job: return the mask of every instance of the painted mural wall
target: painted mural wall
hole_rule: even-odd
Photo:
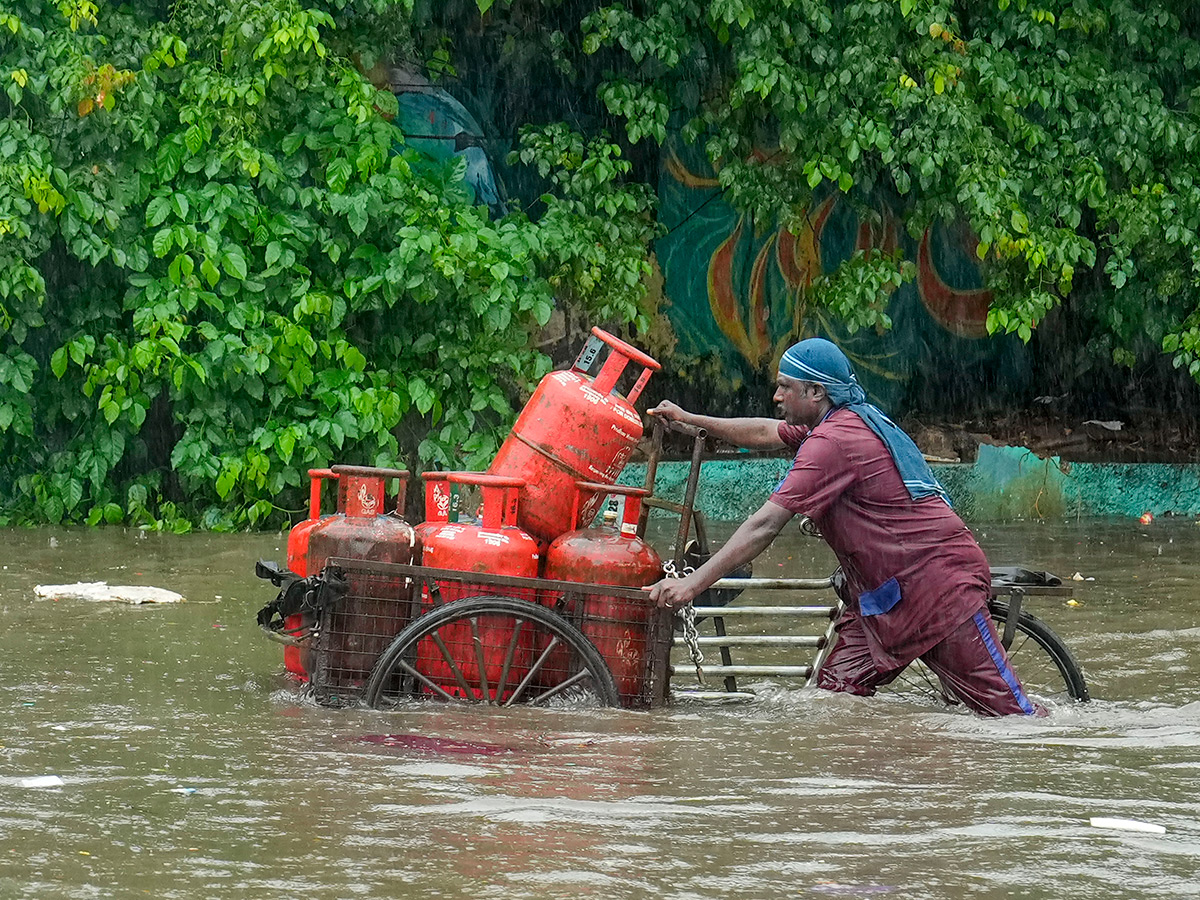
[[[985,325],[990,293],[983,289],[973,250],[977,242],[967,227],[939,224],[913,238],[893,211],[881,203],[874,221],[864,221],[837,190],[818,193],[805,214],[803,228],[792,230],[736,212],[722,200],[717,175],[697,151],[677,142],[664,149],[659,188],[660,218],[669,232],[655,246],[669,304],[667,312],[684,354],[719,356],[732,381],[771,383],[781,352],[794,341],[809,336],[829,337],[847,353],[873,399],[896,413],[913,404],[913,386],[940,382],[949,375],[982,391],[1020,390],[1025,370],[1024,348],[1016,339],[988,337]],[[917,278],[893,291],[887,311],[894,326],[884,333],[861,330],[852,334],[813,301],[807,289],[819,274],[830,272],[855,251],[875,248],[889,252],[899,248],[917,267]]]
[[[872,399],[896,415],[931,403],[920,392],[944,394],[948,383],[960,391],[994,394],[998,402],[1024,388],[1027,366],[1024,346],[1014,338],[987,336],[985,322],[991,294],[983,288],[974,253],[975,237],[962,225],[940,224],[910,236],[899,216],[883,202],[865,221],[836,189],[818,192],[800,227],[789,231],[777,222],[759,222],[725,204],[716,174],[699,150],[674,138],[662,151],[659,185],[660,220],[668,231],[654,247],[665,281],[666,313],[678,341],[678,350],[693,357],[715,357],[731,390],[745,384],[769,390],[781,352],[796,340],[813,335],[830,338],[848,354]],[[504,191],[495,163],[484,150],[483,127],[457,99],[413,71],[392,68],[386,78],[400,105],[394,123],[405,135],[406,143],[437,165],[455,159],[464,164],[464,188],[496,215],[505,213]],[[818,274],[830,272],[857,250],[891,252],[898,248],[916,265],[917,278],[892,291],[887,311],[894,325],[887,331],[860,330],[852,333],[813,300],[808,289]]]

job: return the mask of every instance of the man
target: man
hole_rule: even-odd
[[[719,579],[762,552],[796,514],[811,518],[838,558],[847,580],[848,605],[837,625],[838,641],[817,675],[818,687],[868,696],[897,677],[906,665],[920,657],[939,678],[948,693],[983,715],[1040,714],[1044,711],[1027,697],[1013,671],[986,608],[991,580],[987,560],[970,531],[952,510],[944,493],[913,441],[866,398],[844,354],[831,342],[814,338],[795,343],[781,358],[775,396],[783,421],[766,418],[720,418],[696,415],[664,400],[649,414],[702,427],[721,440],[752,449],[792,448],[797,452],[791,469],[763,506],[704,564],[688,577],[663,580],[647,589],[659,606],[684,606]]]

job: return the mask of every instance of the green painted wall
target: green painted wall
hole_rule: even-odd
[[[1200,464],[1130,464],[1064,463],[1056,457],[1044,460],[1025,448],[981,445],[975,464],[932,466],[949,493],[956,509],[967,521],[1071,517],[1080,516],[1137,517],[1148,511],[1154,515],[1200,516]],[[743,460],[716,460],[703,463],[697,505],[707,517],[718,522],[742,520],[761,505],[787,471],[790,459],[747,458]],[[660,463],[656,492],[673,500],[682,500],[687,474],[687,463]],[[637,485],[644,483],[645,465],[631,464],[622,475],[621,483]]]

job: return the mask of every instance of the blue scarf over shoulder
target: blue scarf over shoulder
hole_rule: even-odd
[[[835,408],[847,408],[856,413],[885,444],[912,499],[917,500],[931,496],[938,496],[949,505],[948,496],[911,438],[897,426],[877,407],[867,402],[865,392],[859,384],[844,353],[834,343],[818,338],[810,338],[793,345],[784,354],[779,365],[780,374],[800,380],[822,384]]]

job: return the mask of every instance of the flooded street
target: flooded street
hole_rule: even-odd
[[[778,685],[761,687],[756,702],[721,706],[692,703],[657,712],[452,709],[434,706],[392,713],[323,709],[306,702],[282,675],[282,648],[261,636],[253,617],[275,592],[252,574],[256,558],[285,559],[282,535],[142,535],[117,529],[0,531],[3,713],[0,746],[0,897],[319,898],[469,897],[852,898],[1125,898],[1200,897],[1200,528],[1190,520],[974,525],[991,561],[1084,576],[1073,607],[1058,598],[1029,598],[1026,608],[1054,626],[1084,666],[1094,703],[1053,710],[1049,718],[989,720],[895,698],[860,699]],[[187,596],[183,605],[142,606],[35,599],[33,585],[95,580],[170,588]],[[821,544],[790,529],[756,565],[756,575],[828,575],[833,560]],[[1165,836],[1093,829],[1093,816],[1127,817],[1166,826]],[[59,775],[62,787],[26,787],[24,778]]]

